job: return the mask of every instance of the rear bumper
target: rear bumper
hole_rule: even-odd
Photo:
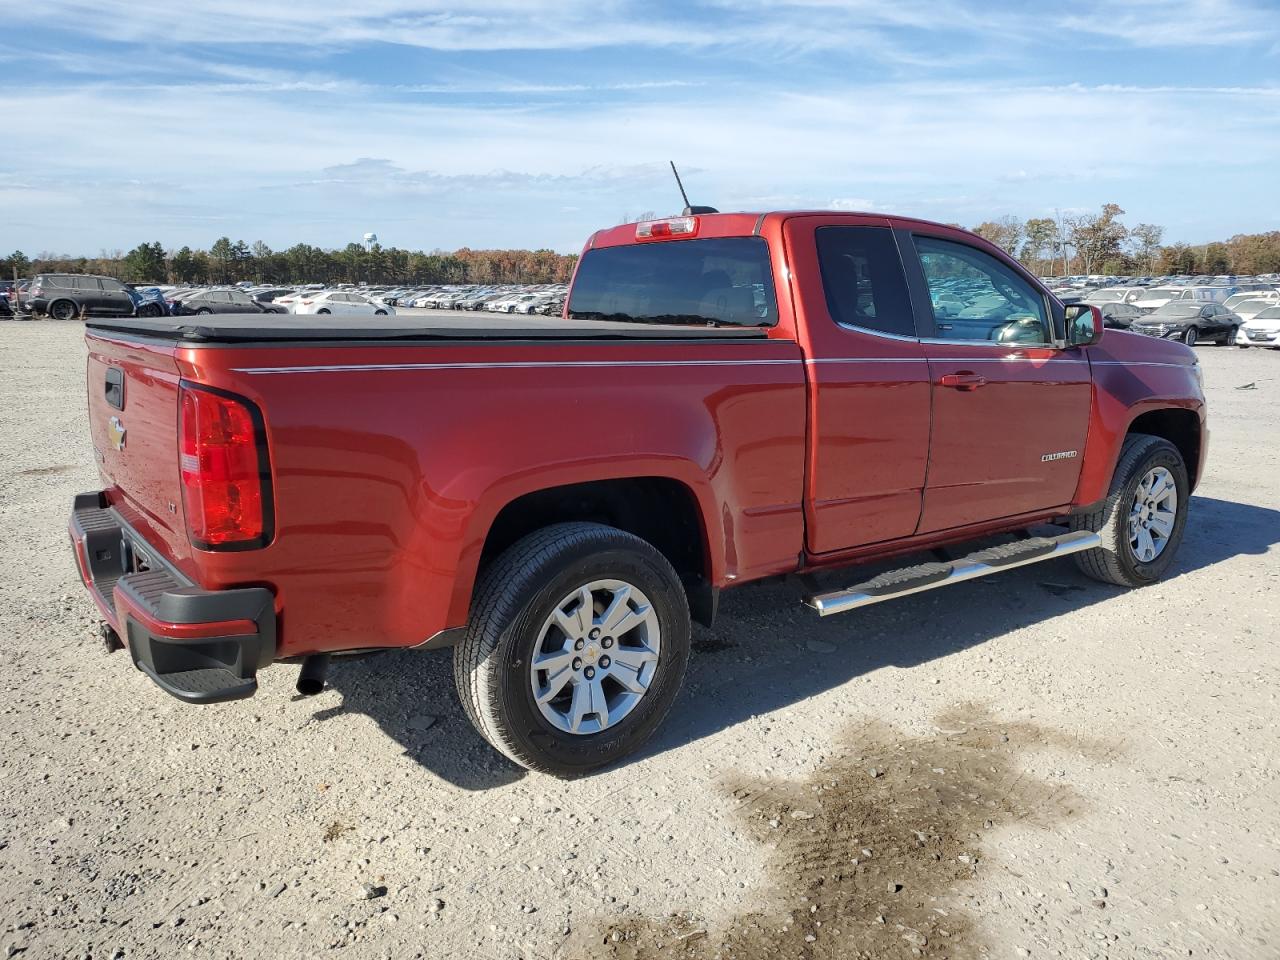
[[[136,667],[170,695],[191,703],[212,703],[249,697],[257,690],[256,671],[274,660],[276,648],[276,618],[273,593],[262,587],[210,591],[197,587],[169,564],[107,505],[101,492],[81,494],[75,498],[69,529],[80,576],[103,615],[125,643]]]

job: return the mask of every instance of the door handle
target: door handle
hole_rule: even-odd
[[[987,380],[985,377],[968,372],[942,375],[939,380],[940,386],[953,388],[964,391],[972,391],[986,384]]]

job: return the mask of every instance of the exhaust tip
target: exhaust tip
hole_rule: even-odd
[[[296,684],[296,691],[303,696],[313,696],[322,692],[325,687],[325,681],[330,658],[327,654],[305,656]]]
[[[109,654],[124,648],[123,642],[115,629],[105,622],[99,623],[99,635],[104,646],[105,652]]]

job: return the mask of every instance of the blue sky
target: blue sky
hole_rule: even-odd
[[[1163,223],[1167,240],[1199,241],[1280,228],[1280,0],[1079,0],[1045,5],[984,0],[690,0],[683,2],[480,0],[465,4],[380,0],[283,3],[266,0],[0,0],[0,109],[7,131],[0,153],[0,249],[92,254],[148,240],[206,246],[218,237],[338,246],[374,230],[385,244],[425,248],[546,246],[570,252],[594,229],[648,211],[674,213],[680,204],[665,161],[677,160],[693,200],[726,209],[833,208],[897,212],[970,225],[1000,215],[1030,216],[1121,203],[1129,221]]]

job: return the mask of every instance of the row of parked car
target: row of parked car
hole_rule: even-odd
[[[1207,277],[1141,278],[1045,278],[1053,291],[1065,302],[1085,302],[1099,307],[1109,327],[1196,344],[1205,340],[1224,345],[1280,347],[1280,276],[1270,275],[1259,277]]]
[[[375,287],[346,284],[330,287],[320,284],[278,286],[244,283],[232,286],[138,287],[112,278],[69,274],[40,274],[28,281],[0,283],[0,312],[67,320],[84,316],[178,316],[235,313],[394,315],[398,307],[475,310],[505,313],[559,315],[567,294],[567,284],[479,285],[440,285],[409,287]]]

